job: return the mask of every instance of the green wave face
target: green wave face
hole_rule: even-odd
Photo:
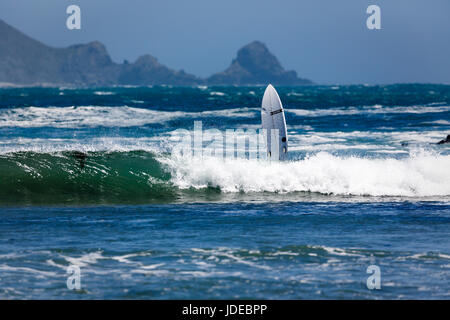
[[[176,197],[176,190],[169,181],[170,175],[155,158],[152,153],[142,151],[122,152],[68,152],[48,153],[20,152],[0,155],[0,205],[75,204],[88,204],[129,203],[155,203],[171,201]]]

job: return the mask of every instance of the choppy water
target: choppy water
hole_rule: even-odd
[[[285,108],[289,139],[289,161],[280,163],[259,159],[232,159],[184,157],[173,152],[175,129],[194,129],[194,121],[202,121],[203,129],[258,129],[260,124],[260,104],[264,87],[131,87],[84,89],[58,88],[30,88],[0,89],[0,298],[391,298],[448,298],[450,293],[450,146],[434,144],[450,133],[450,85],[428,85],[362,86],[322,86],[277,88]],[[81,267],[82,291],[68,291],[66,269],[72,263]],[[382,290],[368,290],[366,269],[373,263],[381,268]]]

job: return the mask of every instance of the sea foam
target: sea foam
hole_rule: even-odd
[[[450,155],[437,155],[421,152],[414,154],[402,159],[390,158],[369,158],[350,156],[346,157],[333,155],[326,152],[320,152],[302,160],[283,162],[271,162],[262,160],[232,159],[183,157],[175,154],[170,157],[160,159],[167,167],[171,174],[173,184],[182,189],[192,188],[197,189],[212,187],[219,188],[223,192],[309,192],[339,195],[424,197],[431,196],[450,196]]]
[[[239,108],[216,110],[210,110],[199,112],[169,111],[164,111],[124,106],[109,107],[95,106],[76,106],[71,107],[33,107],[13,108],[0,110],[0,127],[18,127],[25,128],[30,127],[32,128],[39,127],[72,128],[89,127],[130,127],[165,123],[169,121],[184,119],[199,119],[211,117],[232,118],[247,118],[255,116],[255,110],[259,111],[259,109],[249,108]]]

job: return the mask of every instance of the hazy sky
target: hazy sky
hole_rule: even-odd
[[[0,18],[29,35],[47,44],[58,47],[98,40],[104,43],[115,62],[133,61],[141,54],[149,53],[171,68],[182,69],[199,76],[208,76],[227,67],[240,47],[254,40],[261,40],[277,56],[285,68],[296,70],[301,77],[309,78],[318,83],[369,83],[420,82],[450,83],[450,0],[275,0],[108,0],[0,0]],[[69,31],[66,27],[66,9],[71,3],[81,6],[82,20],[82,29]],[[366,9],[371,3],[381,7],[381,30],[368,30],[366,26]]]

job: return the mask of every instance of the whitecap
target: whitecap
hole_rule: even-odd
[[[435,196],[450,196],[450,172],[446,169],[450,167],[450,155],[437,155],[424,152],[414,153],[402,159],[390,158],[368,158],[352,156],[336,156],[323,151],[302,160],[282,162],[272,162],[261,160],[235,159],[185,157],[175,154],[168,157],[160,157],[159,161],[166,165],[171,174],[171,180],[174,185],[182,189],[199,189],[211,187],[219,188],[223,192],[231,193],[240,192],[310,192],[339,195],[376,196],[428,197]]]
[[[153,110],[149,109],[124,106],[113,107],[91,106],[72,107],[29,107],[5,109],[0,110],[0,127],[45,127],[68,128],[93,127],[124,127],[141,126],[149,124],[159,124],[179,119],[200,119],[206,117],[241,118],[253,118],[258,108],[240,108],[213,110],[208,110],[200,112],[168,111]]]

